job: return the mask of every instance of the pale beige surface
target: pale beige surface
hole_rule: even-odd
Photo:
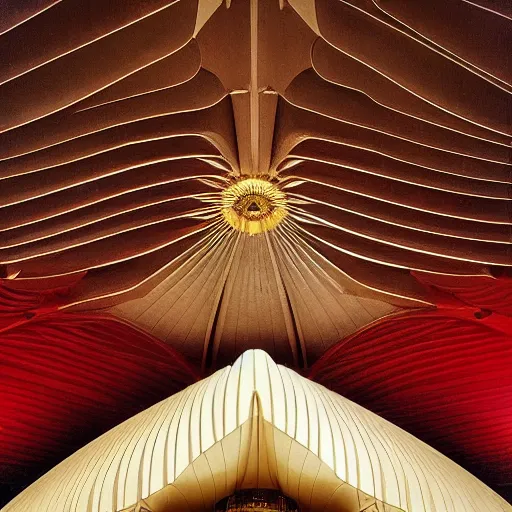
[[[386,421],[287,368],[276,364],[262,351],[247,351],[235,363],[125,422],[77,452],[31,486],[4,508],[1,512],[111,512],[132,507],[142,499],[155,508],[156,512],[167,512],[164,505],[180,498],[190,511],[209,510],[212,504],[236,488],[256,485],[280,487],[289,495],[304,504],[306,510],[321,510],[330,491],[334,504],[340,498],[350,512],[361,510],[361,500],[372,506],[372,498],[407,512],[506,512],[512,509],[505,501],[474,477],[438,452]],[[382,505],[375,504],[373,510],[382,511]]]
[[[376,298],[358,296],[362,287],[295,236],[293,229],[282,226],[271,232],[255,236],[229,231],[210,235],[211,247],[201,247],[186,261],[142,298],[129,301],[111,309],[113,313],[134,322],[177,348],[184,354],[195,359],[202,359],[210,347],[213,360],[230,360],[238,353],[256,346],[265,350],[278,360],[295,364],[298,360],[298,351],[307,362],[320,356],[332,343],[383,316],[399,311],[397,307]]]
[[[176,480],[124,512],[138,512],[138,508],[143,507],[152,512],[196,512],[211,510],[220,497],[229,496],[237,490],[255,488],[277,489],[298,503],[302,512],[333,510],[340,512],[403,512],[402,510],[379,501],[340,480],[333,471],[313,453],[267,421],[263,420],[259,396],[255,393],[251,407],[251,416],[246,422],[195,459]]]

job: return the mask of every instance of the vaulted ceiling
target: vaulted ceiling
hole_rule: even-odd
[[[4,508],[4,512],[21,512],[46,509],[58,512],[73,510],[136,512],[210,512],[217,502],[237,489],[277,489],[299,503],[301,512],[332,510],[343,512],[449,512],[468,511],[509,512],[510,506],[481,482],[445,457],[407,433],[360,406],[283,366],[276,365],[263,350],[246,351],[233,365],[218,371],[206,379],[167,399],[125,422],[85,447],[48,473]]]
[[[122,355],[124,338],[134,341],[141,376],[154,361],[167,360],[157,373],[155,396],[133,383],[142,408],[170,394],[157,386],[175,371],[176,390],[252,348],[262,348],[278,362],[308,371],[322,382],[443,449],[501,491],[511,485],[511,467],[502,459],[510,442],[512,377],[508,369],[512,308],[512,10],[507,0],[226,0],[29,0],[0,2],[0,332],[5,368],[21,365],[30,346],[41,365],[53,342],[55,354],[87,339],[80,368],[87,368],[99,346]],[[412,392],[417,374],[397,363],[410,356],[410,365],[426,364],[425,380],[435,379],[435,365],[453,364],[452,370],[501,375],[500,383],[460,386],[456,379],[434,389],[431,400],[468,393],[462,423],[451,423],[454,439],[441,442],[442,407],[429,409],[429,433],[418,426],[424,410],[420,399],[404,416],[397,400],[374,401],[369,389],[381,385],[386,373],[367,382],[356,375],[376,365],[398,373]],[[13,411],[12,376],[32,402],[39,400],[34,379],[24,382],[24,371],[0,379],[8,409]],[[246,206],[236,203],[239,184],[249,179],[267,183],[270,192],[252,194]],[[489,399],[502,412],[499,428],[483,412]],[[135,412],[130,406],[92,432],[101,432]],[[48,378],[67,383],[65,360],[56,355],[58,369]],[[105,374],[100,383],[122,394],[128,389]],[[255,233],[236,218],[266,219]],[[85,326],[89,320],[109,323],[92,337]],[[347,347],[361,366],[347,371]],[[400,330],[412,318],[418,319],[412,332]],[[437,346],[420,358],[422,342]],[[489,443],[466,442],[472,435],[489,439]],[[279,195],[280,218],[263,217],[276,209]],[[170,353],[189,360],[175,367]],[[7,441],[12,431],[3,424],[0,437]],[[455,344],[452,329],[462,332]]]

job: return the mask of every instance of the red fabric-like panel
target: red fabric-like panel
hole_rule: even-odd
[[[436,274],[416,271],[412,273],[420,282],[428,287],[433,287],[438,290],[451,294],[464,304],[492,311],[512,317],[512,277],[504,275],[499,277],[487,276],[469,276]]]
[[[0,279],[0,333],[16,325],[21,324],[37,315],[45,314],[57,310],[71,289],[85,276],[86,272],[82,272],[68,276],[60,276],[54,279],[34,281],[30,282],[24,281],[26,288],[20,288],[18,281],[7,279]],[[0,265],[0,274],[3,269]]]
[[[474,318],[471,311],[447,312],[435,311],[397,316],[378,322],[340,342],[322,356],[310,370],[310,378],[380,415],[436,448],[476,475],[499,492],[506,494],[504,486],[512,484],[512,319],[494,314],[479,321]]]
[[[104,315],[78,315],[59,312],[38,317],[0,333],[0,483],[11,482],[18,486],[55,464],[91,440],[119,423],[198,380],[199,376],[178,353],[160,341],[123,321]]]

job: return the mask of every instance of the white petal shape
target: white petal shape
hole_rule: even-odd
[[[276,365],[264,351],[247,351],[233,364],[125,422],[80,450],[40,479],[5,507],[2,512],[20,512],[49,510],[53,512],[141,510],[141,506],[155,512],[170,510],[196,511],[211,510],[215,502],[239,488],[265,487],[278,489],[298,501],[303,510],[323,510],[326,505],[334,510],[359,511],[365,510],[418,512],[507,511],[512,509],[507,503],[477,479],[441,454],[395,426],[344,398],[280,365]]]

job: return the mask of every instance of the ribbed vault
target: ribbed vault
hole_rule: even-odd
[[[48,509],[57,512],[113,512],[120,511],[185,512],[208,511],[219,500],[242,488],[275,488],[298,501],[306,512],[316,512],[331,508],[345,512],[460,512],[509,512],[510,505],[473,476],[432,448],[385,420],[341,396],[283,366],[275,364],[262,350],[252,350],[243,354],[236,362],[126,421],[80,450],[42,477],[1,510],[7,512]]]
[[[432,307],[436,302],[410,271],[433,276],[484,276],[511,268],[511,16],[503,2],[421,2],[353,0],[226,1],[200,0],[111,2],[66,0],[2,6],[0,45],[0,172],[0,271],[9,292],[42,294],[34,314],[52,309],[89,310],[105,308],[142,326],[204,365],[220,365],[251,346],[261,346],[280,361],[308,365],[338,340],[377,319],[402,309]],[[250,175],[267,179],[286,194],[288,215],[274,230],[250,237],[226,223],[221,212],[222,190]],[[46,302],[47,292],[62,284],[73,282],[66,294]]]
[[[274,489],[293,497],[303,512],[323,511],[326,507],[342,512],[370,512],[379,509],[386,512],[403,512],[403,510],[382,502],[341,480],[331,468],[316,455],[298,442],[275,427],[271,422],[264,420],[259,395],[255,392],[248,420],[199,456],[170,484],[121,512],[172,512],[176,510],[183,512],[200,512],[212,510],[216,499],[244,489]],[[297,470],[302,462],[301,471]]]
[[[471,311],[461,310],[414,313],[380,321],[338,343],[323,355],[311,368],[310,378],[328,387],[385,418],[421,439],[487,482],[509,499],[512,482],[512,432],[510,428],[512,413],[512,376],[510,370],[512,362],[512,319],[494,313],[477,319]]]
[[[119,423],[199,379],[199,372],[172,348],[151,336],[113,317],[104,315],[55,313],[31,321],[23,320],[0,336],[0,489],[5,486],[5,496],[0,496],[2,501],[8,496],[10,488],[20,490],[42,474],[83,446]]]

